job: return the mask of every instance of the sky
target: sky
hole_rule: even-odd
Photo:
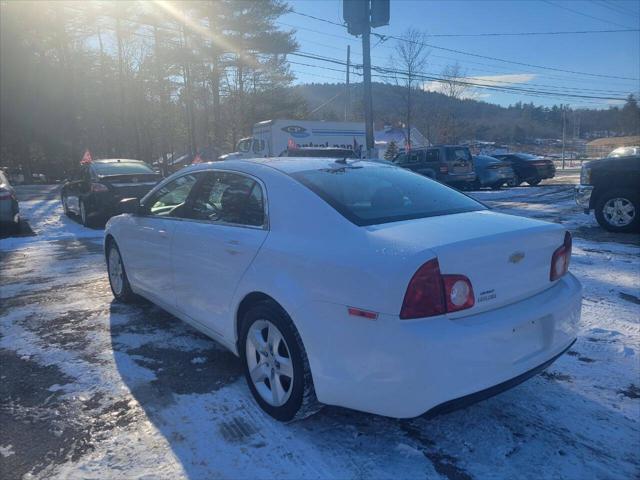
[[[620,98],[640,91],[640,32],[551,35],[461,37],[442,37],[436,35],[457,34],[544,32],[600,30],[640,29],[640,0],[520,0],[516,1],[392,0],[390,25],[374,29],[375,34],[400,36],[410,27],[428,34],[427,41],[430,45],[425,73],[440,75],[446,66],[458,63],[468,80],[485,85],[496,85],[590,96]],[[295,29],[301,52],[345,60],[347,44],[351,46],[352,63],[362,64],[361,39],[348,34],[345,28],[290,12],[277,22],[282,29]],[[476,89],[466,93],[473,98],[505,106],[520,101],[549,106],[562,103],[573,107],[600,108],[625,103],[617,100],[572,98],[558,95],[534,96],[481,89]],[[331,83],[344,82],[344,66],[292,56],[291,61],[315,66],[291,64],[298,83]],[[288,0],[294,11],[342,24],[342,0]],[[389,67],[397,40],[372,37],[372,64]],[[519,65],[442,50],[437,47],[533,65],[577,72],[571,73]],[[436,82],[426,82],[424,88],[437,91],[441,86]],[[603,78],[582,73],[629,78]]]

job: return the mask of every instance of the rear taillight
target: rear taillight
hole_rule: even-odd
[[[106,192],[108,191],[108,187],[103,184],[99,183],[91,183],[91,192],[95,192],[93,193],[100,192]]]
[[[446,164],[441,164],[439,168],[440,173],[448,173],[448,165]]]
[[[473,289],[468,278],[462,275],[441,275],[437,258],[429,261],[420,267],[413,276],[407,288],[400,314],[401,319],[423,318],[466,309],[472,307],[475,302]]]
[[[550,272],[550,281],[554,281],[560,278],[567,273],[569,267],[572,249],[572,239],[571,234],[567,231],[565,234],[563,245],[557,249],[555,251],[552,256]]]

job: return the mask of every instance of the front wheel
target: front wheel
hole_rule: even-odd
[[[306,353],[299,334],[288,315],[274,302],[262,302],[249,309],[244,316],[240,333],[239,348],[248,385],[255,400],[264,411],[274,418],[282,422],[305,418],[319,409]]]
[[[114,240],[111,240],[108,245],[107,254],[107,267],[110,286],[113,294],[116,300],[126,303],[130,303],[135,300],[136,297],[131,288],[120,252]]]
[[[513,178],[508,181],[507,182],[507,186],[510,187],[515,187],[519,186],[522,182],[522,181],[518,175],[516,173]]]
[[[601,195],[596,203],[595,210],[596,218],[601,227],[612,232],[628,232],[637,231],[640,226],[640,195],[631,190],[622,189],[620,190],[611,190]]]
[[[90,226],[89,218],[89,214],[87,210],[87,208],[84,202],[85,201],[79,200],[80,219],[83,226],[88,227]]]

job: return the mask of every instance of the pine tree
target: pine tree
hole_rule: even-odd
[[[391,140],[388,145],[386,150],[384,154],[384,159],[390,161],[394,159],[398,152],[398,149],[397,144],[395,140]]]

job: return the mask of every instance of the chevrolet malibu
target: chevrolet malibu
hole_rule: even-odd
[[[571,235],[558,225],[494,212],[480,203],[431,179],[392,165],[345,159],[283,157],[275,159],[235,160],[187,167],[164,180],[140,201],[134,198],[122,201],[123,214],[112,218],[105,229],[105,251],[109,281],[116,300],[127,302],[140,295],[204,332],[240,357],[250,391],[262,409],[282,422],[304,417],[325,403],[398,418],[445,412],[501,392],[542,371],[574,343],[581,309],[581,285],[568,270],[571,253]]]

